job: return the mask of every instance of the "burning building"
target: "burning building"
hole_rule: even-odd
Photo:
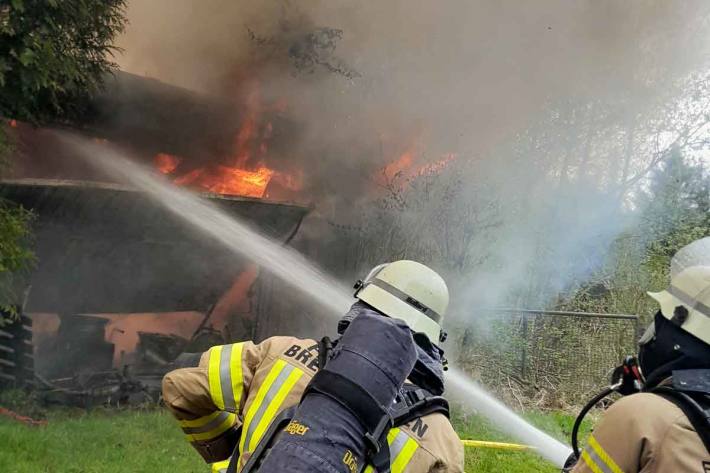
[[[127,366],[150,378],[153,385],[180,352],[201,350],[225,340],[262,339],[277,333],[312,334],[321,323],[297,303],[255,265],[227,254],[221,247],[185,225],[142,194],[113,181],[113,176],[97,175],[96,169],[74,155],[74,151],[63,145],[52,130],[38,129],[22,123],[11,123],[17,142],[13,179],[0,183],[0,196],[29,208],[36,214],[35,231],[38,263],[30,278],[24,312],[34,315],[37,372],[46,380],[72,378],[81,373],[83,387],[96,385],[95,372],[116,374],[115,369]],[[98,142],[125,149],[138,160],[178,186],[186,186],[275,239],[287,242],[295,236],[310,207],[306,205],[311,196],[304,189],[303,160],[291,159],[301,128],[284,112],[288,104],[280,99],[265,100],[256,81],[248,81],[235,101],[209,96],[123,72],[108,79],[105,93],[97,97],[84,122],[71,129]],[[409,149],[373,179],[384,178],[388,184],[394,175],[412,178],[432,171],[416,163],[415,149]],[[333,267],[341,255],[329,255],[320,247],[306,252],[318,254]],[[454,157],[447,157],[433,166],[444,166]]]
[[[164,210],[145,195],[98,175],[60,146],[51,132],[21,124],[12,124],[17,140],[14,179],[0,182],[0,196],[35,212],[34,240],[37,263],[28,278],[23,311],[35,319],[35,363],[40,379],[57,392],[93,392],[105,397],[107,390],[130,387],[126,366],[146,385],[155,386],[164,372],[182,352],[196,352],[229,339],[262,339],[276,331],[280,321],[269,317],[269,279],[256,265],[238,258]],[[268,167],[278,110],[261,110],[256,100],[242,108],[155,81],[119,73],[95,104],[95,110],[79,130],[99,142],[107,141],[130,150],[139,159],[175,183],[203,193],[203,197],[275,239],[288,243],[295,235],[310,207],[285,201],[301,201],[298,172]],[[210,125],[203,127],[185,127],[185,122]]]

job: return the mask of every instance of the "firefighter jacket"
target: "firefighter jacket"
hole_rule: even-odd
[[[650,393],[639,393],[622,398],[608,409],[590,437],[580,459],[571,472],[576,473],[662,473],[689,472],[706,473],[710,472],[710,455],[683,411],[672,402],[658,395]]]
[[[259,344],[245,342],[213,347],[202,355],[198,367],[178,369],[167,374],[163,380],[163,396],[167,407],[177,419],[187,439],[212,467],[213,472],[226,471],[229,457],[236,445],[240,451],[238,471],[243,467],[265,433],[270,423],[281,411],[298,403],[311,378],[318,371],[318,344],[313,340],[290,337],[272,337]],[[463,446],[448,419],[439,412],[415,420],[406,425],[391,430],[388,435],[392,473],[463,472]],[[342,471],[350,473],[350,467],[344,462]],[[373,468],[367,467],[366,472],[371,473]]]

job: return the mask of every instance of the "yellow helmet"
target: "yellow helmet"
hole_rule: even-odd
[[[432,343],[437,344],[443,340],[441,324],[449,302],[448,286],[440,275],[425,265],[414,261],[401,260],[376,266],[365,279],[355,285],[355,297],[368,304],[387,316],[402,320],[415,332],[424,333]]]
[[[669,289],[659,292],[648,292],[650,296],[660,303],[662,316],[670,320],[675,320],[681,328],[706,343],[710,345],[710,236],[696,241],[678,251],[671,261],[671,281]],[[676,319],[676,307],[683,307],[688,311],[687,315],[683,315],[681,320]]]

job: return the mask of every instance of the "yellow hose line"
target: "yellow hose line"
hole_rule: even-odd
[[[471,440],[462,440],[464,447],[479,448],[486,448],[506,450],[513,450],[520,451],[525,450],[534,449],[535,447],[527,445],[508,443],[487,441]]]

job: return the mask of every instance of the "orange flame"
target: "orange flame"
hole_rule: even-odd
[[[414,158],[414,153],[410,150],[401,155],[397,160],[387,165],[383,171],[385,175],[389,178],[393,178],[399,174],[407,170],[412,166]]]
[[[165,153],[159,153],[155,156],[154,161],[155,167],[163,174],[171,174],[178,166],[181,160],[181,159],[175,156]]]
[[[262,119],[262,108],[258,84],[252,84],[252,89],[245,101],[245,113],[239,128],[235,133],[232,152],[226,162],[229,164],[211,164],[204,167],[192,170],[182,175],[173,176],[174,184],[205,190],[214,193],[259,198],[263,198],[273,177],[280,188],[293,192],[302,189],[302,175],[291,175],[278,172],[266,166],[265,162],[269,149],[268,142],[273,134],[273,126],[271,122],[264,123]],[[182,159],[166,153],[159,153],[154,158],[154,164],[159,172],[170,176],[176,171]],[[286,102],[280,99],[273,108],[278,111],[286,108]]]
[[[174,180],[175,184],[201,188],[217,194],[239,195],[249,197],[262,198],[274,171],[266,167],[261,167],[253,171],[219,165],[212,168],[202,168],[194,170]]]
[[[302,171],[292,173],[288,174],[286,173],[276,172],[273,177],[273,181],[278,184],[282,187],[291,191],[299,191],[303,189],[303,185],[304,177]]]
[[[438,174],[441,172],[450,164],[456,159],[456,154],[450,153],[445,155],[440,159],[431,163],[428,163],[422,166],[418,169],[416,174],[420,176]]]
[[[244,317],[254,316],[250,312],[249,294],[252,287],[258,278],[260,269],[255,263],[248,263],[243,271],[239,274],[230,287],[220,298],[216,304],[212,312],[210,321],[213,328],[222,331],[226,326],[229,320],[229,316],[236,313],[241,313]]]
[[[446,154],[439,160],[421,165],[417,167],[413,166],[415,159],[415,155],[414,151],[410,149],[404,153],[397,159],[384,166],[373,179],[380,185],[392,185],[398,180],[404,188],[404,183],[414,178],[418,177],[435,175],[440,173],[452,162],[456,159],[456,155],[452,153]]]
[[[122,314],[95,314],[110,320],[105,329],[105,339],[115,345],[114,358],[114,366],[119,366],[122,353],[130,353],[135,351],[139,339],[138,331],[168,334],[173,334],[189,339],[203,318],[203,314],[196,312],[175,312],[171,313],[144,313]]]

